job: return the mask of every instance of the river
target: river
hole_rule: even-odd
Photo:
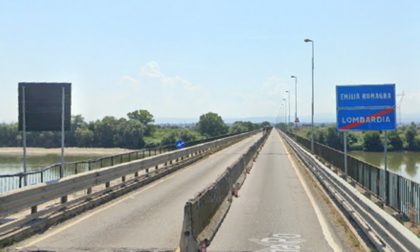
[[[55,163],[60,163],[60,149],[29,148],[28,150],[27,163],[28,171],[37,170]],[[119,154],[129,151],[124,149],[111,149],[91,148],[93,149],[85,148],[69,148],[65,153],[65,162],[71,162],[94,159],[106,156],[110,156]],[[14,148],[0,148],[0,174],[7,174],[22,172],[22,149]]]
[[[388,166],[389,170],[402,176],[410,179],[420,184],[420,152],[413,152],[405,151],[403,152],[388,152]],[[384,168],[384,152],[372,152],[354,151],[348,153],[353,156],[371,164],[379,167]]]

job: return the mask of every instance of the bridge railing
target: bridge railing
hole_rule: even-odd
[[[175,144],[167,145],[142,149],[134,151],[111,156],[108,156],[96,159],[73,162],[65,162],[63,170],[63,177],[103,168],[136,160],[143,159],[147,157],[153,156],[168,152],[176,149]],[[25,173],[21,172],[12,174],[0,174],[0,194],[20,188],[24,186],[25,177],[26,175],[27,185],[32,185],[56,180],[60,179],[60,173],[61,163],[56,163],[37,170],[31,171]],[[185,147],[188,147],[240,134],[239,132],[234,134],[230,134],[188,142],[186,143]]]
[[[385,204],[396,210],[405,217],[416,223],[420,223],[420,184],[412,180],[391,172],[372,165],[359,159],[348,155],[347,159],[348,165],[348,176],[360,186],[379,199]],[[344,173],[344,153],[328,146],[315,142],[314,145],[314,154],[320,157]],[[311,141],[305,138],[289,132],[284,132],[308,150],[311,150]],[[386,180],[388,183],[388,191],[385,187]]]
[[[78,192],[82,192],[82,199],[92,196],[92,188],[96,186],[102,187],[99,193],[110,191],[110,182],[121,178],[122,184],[116,185],[119,187],[125,183],[127,175],[134,174],[134,181],[137,181],[139,177],[139,172],[144,171],[147,173],[144,179],[152,178],[149,173],[149,168],[155,167],[157,172],[158,166],[165,164],[172,164],[193,156],[198,156],[202,153],[210,152],[224,147],[234,143],[259,132],[259,130],[256,130],[231,136],[185,148],[180,150],[175,150],[159,155],[112,166],[106,168],[66,177],[59,180],[48,183],[42,183],[30,186],[0,195],[0,218],[5,217],[18,212],[27,208],[31,208],[33,213],[38,213],[37,206],[42,204],[60,199],[62,204],[66,204],[70,202],[67,197],[71,194]],[[166,174],[162,170],[156,174]],[[49,208],[44,211],[53,211]],[[0,232],[2,227],[0,223]]]

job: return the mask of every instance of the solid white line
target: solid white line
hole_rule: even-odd
[[[333,250],[334,251],[342,251],[342,250],[338,244],[337,244],[333,238],[332,233],[327,223],[326,219],[321,211],[314,198],[306,183],[303,178],[302,174],[301,173],[297,167],[294,161],[290,156],[290,154],[287,149],[283,140],[278,133],[277,135],[280,139],[283,146],[287,154],[289,160],[294,169],[297,176],[306,194],[307,195],[312,206],[318,219],[320,225],[324,236],[328,244]]]

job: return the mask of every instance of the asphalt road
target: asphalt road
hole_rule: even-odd
[[[322,217],[314,209],[314,205],[311,202],[290,160],[287,152],[277,132],[273,130],[256,161],[250,174],[239,192],[239,198],[235,198],[228,214],[210,246],[209,251],[326,251],[341,250],[340,246],[335,243],[336,238]],[[306,189],[311,191],[310,186]]]
[[[57,251],[80,251],[87,250],[100,251],[115,248],[125,248],[148,249],[152,248],[167,249],[174,249],[178,247],[183,218],[183,208],[186,201],[194,196],[215,180],[223,171],[246,151],[262,134],[258,134],[233,145],[206,158],[157,181],[124,196],[85,213],[73,219],[63,223],[41,234],[19,243],[14,247],[27,248],[35,248],[51,249]]]

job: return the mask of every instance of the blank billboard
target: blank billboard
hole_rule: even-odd
[[[71,114],[71,83],[44,83],[24,82],[18,84],[19,114],[19,130],[23,131],[23,89],[25,93],[25,105],[26,131],[60,131],[62,126],[62,92],[64,87],[65,104],[64,115],[64,130],[70,130]]]

